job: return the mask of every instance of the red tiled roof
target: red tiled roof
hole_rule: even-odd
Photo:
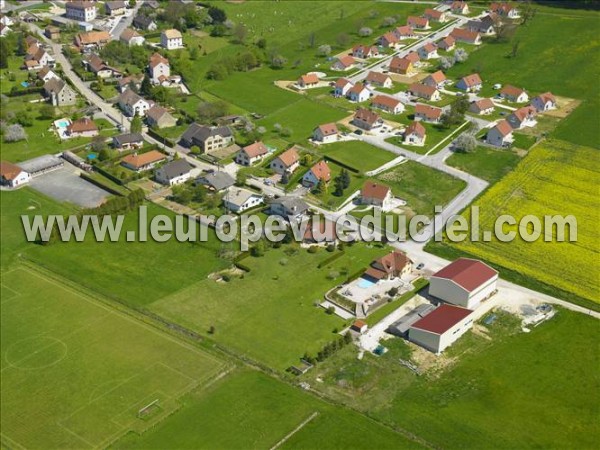
[[[409,69],[412,64],[412,62],[406,58],[393,57],[390,63],[390,67],[389,67],[391,71],[397,71],[397,70],[405,72]]]
[[[331,178],[331,172],[329,167],[325,161],[321,160],[310,169],[313,174],[318,180],[322,180],[326,182],[329,182]]]
[[[444,73],[440,70],[439,70],[435,72],[431,74],[430,74],[428,78],[430,78],[437,84],[439,84],[445,81],[446,81],[446,77]]]
[[[441,40],[439,42],[438,46],[441,46],[442,42],[446,47],[450,47],[454,45],[455,44],[455,40],[454,37],[450,36],[447,36]]]
[[[387,75],[379,72],[371,71],[367,75],[366,79],[367,81],[382,84],[388,79],[391,78]]]
[[[443,12],[432,9],[426,9],[424,13],[424,16],[433,18],[438,19],[439,19],[442,17],[442,13]]]
[[[394,274],[403,271],[406,266],[412,263],[412,262],[405,253],[399,250],[394,250],[386,255],[372,262],[372,267],[378,270],[383,270],[378,266],[381,266],[386,273]]]
[[[415,107],[415,114],[419,114],[431,119],[437,119],[441,117],[443,112],[442,108],[438,108],[428,105],[419,103]]]
[[[374,105],[380,105],[390,109],[395,109],[401,102],[398,100],[392,97],[384,95],[378,95],[373,98],[372,103]]]
[[[431,97],[437,90],[437,88],[435,87],[419,83],[414,83],[410,85],[408,89],[410,93],[415,93],[429,97]]]
[[[0,176],[6,180],[14,180],[22,171],[22,169],[16,165],[7,161],[0,161]]]
[[[462,320],[469,316],[474,311],[453,305],[443,304],[413,324],[412,327],[418,329],[441,335],[450,329]]]
[[[316,223],[311,221],[306,228],[304,235],[304,240],[310,240],[308,241],[316,240],[315,233],[320,241],[328,241],[330,242],[336,240],[338,237],[335,222],[323,218]]]
[[[328,123],[326,124],[320,125],[318,128],[321,132],[323,136],[328,136],[338,134],[337,124],[333,123]]]
[[[415,63],[420,61],[420,57],[417,52],[411,51],[413,52],[408,53],[404,58],[414,64]]]
[[[384,185],[368,181],[363,185],[361,192],[362,197],[378,199],[378,200],[383,201],[386,197],[390,191],[389,187]]]
[[[485,110],[492,108],[496,107],[495,106],[493,102],[490,98],[483,98],[474,102],[476,106],[480,111]]]
[[[354,116],[354,119],[358,119],[370,125],[371,125],[375,124],[379,119],[380,121],[380,116],[376,113],[368,109],[364,108],[359,108],[356,112]]]
[[[251,158],[252,158],[267,154],[268,150],[264,143],[260,141],[258,141],[245,147],[243,149],[250,159]]]
[[[395,31],[396,34],[402,36],[410,36],[414,35],[412,27],[409,25],[405,25],[396,28]]]
[[[546,92],[539,95],[537,98],[539,98],[544,104],[548,102],[556,103],[556,99],[554,95],[550,92]]]
[[[283,166],[289,167],[291,166],[299,160],[299,156],[297,152],[294,147],[293,147],[283,152],[280,156],[279,154],[278,159],[285,165]]]
[[[462,78],[467,87],[471,87],[477,85],[482,84],[482,82],[481,78],[479,74],[471,74]]]
[[[447,279],[452,281],[466,290],[471,292],[498,275],[498,272],[479,260],[464,258],[459,258],[431,276],[433,277]]]
[[[356,62],[354,58],[352,56],[348,55],[345,55],[338,58],[338,62],[339,62],[345,67],[351,66],[352,65]]]
[[[526,92],[522,89],[511,85],[505,85],[500,92],[500,94],[509,96],[513,97],[517,97],[523,93]]]
[[[361,83],[356,83],[348,92],[359,94],[361,92],[367,88]]]
[[[431,53],[437,50],[436,46],[432,43],[430,42],[428,43],[427,43],[422,47],[426,52]]]
[[[341,78],[337,80],[335,86],[338,87],[343,87],[347,85],[348,84],[352,84],[350,81],[344,78]]]
[[[382,39],[384,39],[389,43],[395,43],[399,41],[398,37],[393,33],[391,32],[386,32],[382,37]]]
[[[534,116],[537,115],[537,110],[532,106],[530,105],[519,108],[511,114],[518,118],[520,120],[518,121],[523,121],[526,117],[530,115]]]
[[[419,122],[418,121],[414,121],[405,131],[405,135],[416,134],[421,137],[425,137],[426,135],[426,130],[424,126]]]
[[[314,73],[308,73],[310,74],[303,75],[299,78],[305,84],[314,84],[319,82],[319,80],[318,76]]]
[[[506,136],[512,133],[512,127],[508,121],[506,120],[502,120],[496,124],[494,128],[498,130],[503,136]]]
[[[459,28],[455,28],[449,35],[456,39],[472,42],[476,41],[479,34],[478,32],[474,32],[464,29]]]
[[[92,131],[97,131],[98,128],[94,121],[88,118],[82,118],[73,122],[66,128],[69,133],[74,133]]]
[[[163,63],[168,66],[169,64],[169,60],[158,53],[155,53],[150,56],[149,63],[149,67],[153,68],[158,65],[158,64]]]
[[[411,25],[427,26],[428,25],[428,21],[426,18],[413,16],[409,16],[408,19],[408,24]]]
[[[125,156],[122,160],[122,162],[137,169],[166,159],[166,156],[162,153],[156,150],[152,150],[142,154],[132,154]]]

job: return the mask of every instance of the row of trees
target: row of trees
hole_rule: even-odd
[[[252,48],[248,48],[234,56],[223,58],[217,62],[206,72],[206,79],[223,80],[229,76],[232,72],[245,72],[251,70],[260,66],[262,57],[256,49]]]
[[[342,336],[337,339],[327,343],[317,354],[316,357],[311,354],[307,352],[303,355],[302,359],[313,365],[314,365],[318,362],[322,362],[323,361],[337,352],[352,342],[352,335],[348,332]]]

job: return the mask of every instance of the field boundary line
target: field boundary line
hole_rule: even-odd
[[[79,435],[69,428],[65,426],[58,421],[55,423],[66,431],[74,436],[91,447],[92,448],[97,448],[94,445],[81,436]]]
[[[271,450],[275,450],[285,443],[286,441],[299,431],[310,422],[319,415],[319,411],[315,411],[306,419],[302,422],[295,428],[289,433],[285,436],[273,446],[269,449]]]
[[[15,294],[11,297],[7,299],[2,301],[0,304],[4,304],[9,302],[23,295],[19,292],[11,288],[5,284],[4,283],[0,283],[0,286],[5,289]]]
[[[6,435],[5,433],[0,433],[0,441],[7,443],[11,445],[6,445],[10,448],[16,448],[26,450],[26,447],[25,447]]]

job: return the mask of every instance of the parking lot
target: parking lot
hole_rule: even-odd
[[[90,183],[79,177],[78,169],[66,162],[65,165],[59,169],[33,178],[30,184],[32,188],[58,201],[66,201],[82,207],[95,207],[102,203],[110,194],[102,189]]]

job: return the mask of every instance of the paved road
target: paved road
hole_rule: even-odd
[[[128,9],[126,15],[122,16],[117,24],[111,31],[111,36],[113,40],[118,40],[121,34],[126,28],[130,27],[134,17],[136,16],[139,9],[142,5],[144,1],[138,1],[133,9]]]

